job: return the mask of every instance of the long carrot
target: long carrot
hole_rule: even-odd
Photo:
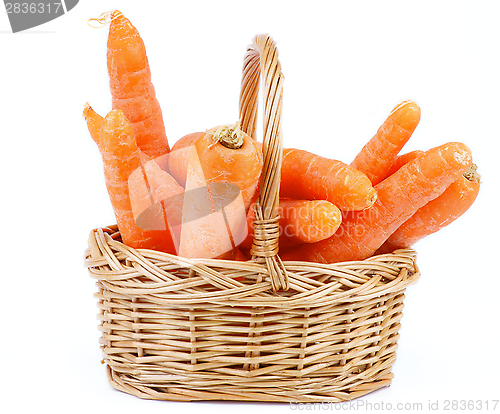
[[[114,11],[111,16],[107,47],[107,64],[110,81],[113,109],[121,109],[133,127],[138,148],[151,158],[159,157],[169,152],[169,148],[164,126],[162,114],[151,79],[151,74],[145,48],[144,43],[137,30],[119,11]]]
[[[422,155],[424,152],[420,150],[416,150],[398,156],[391,167],[385,178],[386,178],[393,174],[398,170],[404,165],[409,162]]]
[[[169,169],[174,178],[182,184],[186,182],[190,146],[194,147],[199,158],[204,178],[209,186],[214,183],[225,183],[236,186],[240,189],[245,207],[248,208],[257,188],[262,168],[263,162],[261,151],[252,138],[239,129],[239,122],[234,125],[226,125],[210,129],[204,133],[195,133],[184,137],[176,143],[173,150],[169,155]]]
[[[308,200],[328,200],[343,211],[363,210],[372,206],[377,198],[377,194],[370,181],[365,174],[352,167],[339,161],[325,158],[302,150],[294,149],[284,149],[281,176],[280,195],[286,198]]]
[[[375,187],[379,198],[373,207],[363,212],[351,212],[346,215],[338,231],[330,238],[315,244],[304,244],[281,256],[283,260],[300,260],[327,263],[352,260],[363,260],[371,256],[399,226],[412,216],[419,208],[438,196],[453,182],[466,171],[471,164],[471,157],[470,150],[464,144],[452,142],[429,150],[422,156],[401,167],[397,172],[380,183]]]
[[[314,243],[323,240],[332,236],[338,228],[342,219],[341,211],[333,204],[324,200],[313,200],[315,201],[303,200],[280,199],[279,207],[280,247],[282,247],[304,243]],[[253,206],[251,204],[247,216],[248,236],[242,244],[243,248],[251,248],[254,234],[253,229],[253,222],[255,218]]]
[[[371,181],[374,186],[386,177],[399,152],[408,140],[419,123],[420,117],[420,109],[413,101],[405,101],[396,106],[372,139],[365,145],[350,165],[365,173]]]
[[[143,173],[141,154],[136,145],[133,129],[121,110],[112,110],[104,119],[99,129],[99,136],[98,145],[102,155],[106,185],[116,218],[123,242],[130,247],[152,249],[175,254],[175,244],[170,232],[164,223],[162,230],[151,230],[140,228],[136,222],[130,197],[129,180],[132,174]],[[150,171],[148,177],[144,180],[148,183],[152,176]]]
[[[410,247],[418,241],[430,234],[434,233],[450,224],[462,215],[469,209],[475,200],[479,192],[480,184],[480,175],[476,172],[477,166],[473,163],[462,177],[460,177],[454,182],[438,197],[422,207],[396,230],[388,239],[381,248],[386,252],[391,252],[397,249]]]

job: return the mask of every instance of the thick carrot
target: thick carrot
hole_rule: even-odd
[[[376,186],[379,198],[372,208],[361,212],[347,212],[338,231],[330,238],[314,244],[304,244],[282,255],[282,260],[296,260],[326,263],[354,260],[363,260],[371,256],[399,226],[407,220],[420,208],[438,196],[453,182],[466,171],[471,164],[471,157],[470,150],[464,144],[452,142],[432,149],[404,166],[398,171]]]
[[[333,204],[324,200],[313,200],[315,201],[303,200],[280,199],[279,209],[280,221],[279,219],[280,233],[280,247],[282,247],[304,243],[314,243],[323,240],[332,236],[338,228],[342,219],[341,211]],[[251,205],[248,212],[247,216],[248,236],[242,244],[243,248],[251,248],[254,234],[253,229],[253,223],[255,216],[253,205]]]
[[[104,119],[99,129],[99,146],[102,156],[107,189],[113,207],[117,222],[124,244],[134,248],[144,248],[157,250],[175,254],[175,245],[170,232],[164,223],[162,230],[151,230],[140,228],[136,222],[130,197],[129,180],[132,174],[143,173],[141,158],[141,154],[136,144],[132,127],[121,110],[112,110]]]
[[[176,179],[179,184],[185,187],[187,177],[188,151],[182,150],[194,144],[205,133],[201,132],[195,132],[187,135],[178,140],[173,146],[168,157],[168,166],[170,174]]]
[[[413,101],[404,101],[393,109],[391,113],[372,139],[365,145],[350,165],[365,173],[374,185],[385,179],[398,154],[408,140],[419,123],[420,117],[420,109]]]
[[[328,200],[343,211],[363,210],[372,206],[377,198],[377,194],[370,181],[366,175],[354,168],[339,161],[325,158],[302,150],[294,149],[284,149],[281,176],[280,194],[282,197],[300,200]]]
[[[213,128],[204,133],[196,133],[188,135],[180,139],[169,156],[169,168],[172,175],[182,184],[186,182],[190,154],[189,149],[193,145],[200,161],[204,178],[209,186],[215,183],[225,183],[236,186],[240,189],[245,207],[248,208],[257,188],[262,168],[263,162],[261,151],[252,138],[239,129],[239,123],[232,125]]]
[[[107,47],[107,62],[112,98],[113,109],[121,109],[133,127],[138,148],[151,158],[159,157],[169,152],[169,148],[164,126],[162,114],[151,79],[151,74],[145,48],[144,43],[137,30],[119,11],[112,12]]]
[[[391,167],[388,173],[387,174],[386,178],[393,174],[398,170],[404,165],[409,162],[422,155],[424,152],[420,150],[416,150],[398,156]]]
[[[411,246],[421,239],[449,225],[467,211],[475,200],[478,194],[480,186],[480,175],[476,172],[477,166],[473,163],[462,177],[460,177],[454,182],[438,197],[422,207],[396,230],[388,239],[384,244],[383,249],[391,252],[397,249],[406,248]]]
[[[184,196],[180,242],[179,255],[185,257],[234,259],[233,251],[243,241],[246,231],[246,214],[241,192],[236,186],[225,183],[216,183],[208,184],[196,146],[192,145],[185,149],[188,155],[187,172],[187,178]]]
[[[91,136],[95,143],[99,146],[99,130],[101,126],[103,121],[103,117],[95,112],[89,104],[90,103],[86,103],[84,107],[83,116],[86,121],[89,132]]]

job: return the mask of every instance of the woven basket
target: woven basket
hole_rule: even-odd
[[[110,383],[118,390],[147,399],[187,401],[198,400],[227,400],[293,402],[339,402],[353,399],[390,384],[406,287],[419,279],[414,250],[402,250],[361,261],[328,265],[304,262],[281,262],[278,256],[278,220],[279,182],[282,153],[281,118],[283,77],[275,44],[268,35],[259,35],[245,55],[240,106],[242,129],[255,138],[260,76],[264,84],[264,164],[254,226],[253,260],[246,262],[205,259],[189,259],[150,250],[130,248],[122,243],[116,226],[92,230],[84,261],[92,277],[97,279],[101,343]]]

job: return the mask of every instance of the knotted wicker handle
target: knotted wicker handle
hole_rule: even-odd
[[[278,58],[278,53],[275,42],[268,34],[254,36],[253,44],[248,47],[244,60],[242,84],[240,99],[240,117],[242,130],[255,139],[258,107],[258,99],[260,79],[262,77],[264,85],[263,158],[263,167],[260,183],[260,194],[255,207],[254,238],[251,253],[254,259],[265,262],[268,269],[274,291],[290,288],[286,271],[278,255],[279,247],[279,215],[278,211],[282,156],[283,149],[281,124],[282,112],[282,99],[284,78]]]

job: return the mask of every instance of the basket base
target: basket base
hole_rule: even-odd
[[[285,390],[275,394],[271,390],[267,393],[259,392],[248,392],[229,390],[225,392],[200,391],[186,387],[167,387],[163,388],[157,387],[153,388],[138,384],[133,386],[126,378],[129,377],[114,371],[106,364],[107,375],[111,386],[119,391],[144,399],[171,401],[236,401],[259,402],[304,403],[333,403],[350,401],[368,394],[381,388],[389,387],[394,376],[391,371],[375,380],[352,387],[348,390],[344,391],[334,391],[330,393],[322,395],[314,394],[307,394],[296,396],[297,392],[291,389],[288,396]]]
[[[118,390],[145,399],[180,401],[234,401],[300,403],[322,403],[350,401],[389,385],[393,377],[391,370],[395,361],[406,288],[420,278],[413,250],[402,250],[360,262],[349,262],[332,265],[296,262],[284,262],[290,273],[291,288],[287,291],[271,295],[271,283],[259,276],[267,272],[259,262],[238,263],[220,260],[186,262],[182,259],[149,250],[133,250],[100,229],[92,231],[86,256],[86,263],[92,276],[96,278],[101,337],[100,342],[111,385]]]

